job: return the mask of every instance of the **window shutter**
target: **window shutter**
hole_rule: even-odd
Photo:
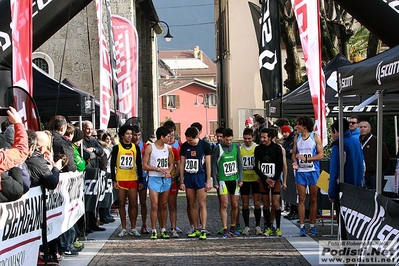
[[[162,107],[163,109],[167,109],[167,96],[163,95],[165,96],[162,96]]]
[[[178,109],[180,108],[180,95],[175,95],[175,101],[176,99],[175,104],[175,108]]]

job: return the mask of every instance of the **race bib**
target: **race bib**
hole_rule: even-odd
[[[168,157],[161,157],[157,158],[156,162],[157,166],[155,167],[160,168],[167,169],[169,167],[168,164]]]
[[[119,162],[120,162],[119,168],[122,169],[129,170],[133,169],[133,163],[134,159],[133,155],[121,155],[120,158]]]
[[[308,162],[310,161],[306,162],[301,160],[299,160],[299,167],[302,168],[313,168],[314,164],[313,166],[313,162]],[[299,153],[302,155],[306,158],[309,158],[313,155],[309,153]]]
[[[185,171],[188,173],[197,173],[199,170],[199,164],[198,159],[186,159],[185,162]]]
[[[252,170],[254,166],[254,156],[243,156],[242,158],[243,170]]]
[[[267,177],[274,177],[275,175],[275,164],[273,163],[262,163],[261,166],[261,172]]]
[[[225,176],[231,176],[237,174],[237,166],[236,161],[231,161],[233,162],[227,162],[223,163],[223,168]]]

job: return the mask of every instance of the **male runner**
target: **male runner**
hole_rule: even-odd
[[[230,234],[237,236],[241,235],[236,228],[236,221],[238,209],[239,192],[239,188],[242,184],[242,165],[240,156],[240,150],[237,144],[232,142],[233,138],[233,130],[227,127],[223,132],[223,142],[214,149],[212,156],[212,172],[214,188],[219,190],[220,198],[220,214],[222,226],[224,230],[223,235],[225,237],[230,237]],[[231,223],[230,230],[227,229],[227,210],[229,199],[230,194],[231,206]]]
[[[297,184],[297,189],[299,198],[298,209],[298,213],[300,224],[300,236],[306,236],[306,230],[304,226],[305,212],[306,186],[309,186],[310,198],[310,210],[309,214],[311,235],[319,235],[319,234],[314,226],[316,217],[317,207],[317,199],[318,187],[316,186],[320,173],[320,164],[319,160],[323,159],[324,154],[321,137],[313,132],[314,122],[310,117],[302,116],[297,118],[296,128],[299,134],[294,139],[293,151],[292,152],[293,169],[296,170],[295,180]]]
[[[243,133],[243,137],[244,141],[240,149],[243,168],[243,175],[242,173],[243,184],[240,188],[240,192],[242,201],[242,214],[245,224],[245,228],[242,233],[244,235],[250,235],[249,218],[249,196],[252,190],[253,201],[254,203],[254,212],[256,227],[255,226],[256,235],[262,235],[263,233],[260,227],[261,212],[260,205],[260,200],[261,196],[259,188],[258,177],[256,173],[253,169],[255,164],[254,156],[254,152],[257,145],[253,141],[253,128],[245,128]]]
[[[157,239],[158,236],[156,228],[156,224],[158,213],[158,208],[160,208],[159,223],[161,230],[161,237],[167,239],[171,237],[166,232],[167,206],[170,188],[172,179],[171,172],[174,167],[174,162],[172,148],[168,145],[170,137],[170,130],[165,127],[159,127],[156,131],[157,140],[146,147],[143,160],[143,169],[149,171],[148,186],[150,190],[150,195],[151,207],[150,216],[152,231],[150,239]]]
[[[129,125],[125,125],[119,128],[118,135],[120,139],[120,143],[114,146],[112,150],[112,155],[110,164],[111,170],[111,177],[114,183],[114,188],[118,190],[119,206],[119,211],[122,225],[122,229],[118,236],[123,237],[128,234],[139,237],[140,233],[135,229],[138,212],[137,199],[137,189],[142,187],[143,180],[142,171],[140,148],[132,142],[133,127]],[[129,200],[128,205],[128,212],[131,225],[131,231],[126,231],[126,212],[125,208],[127,196]]]
[[[181,148],[181,163],[180,167],[181,179],[180,189],[186,191],[189,207],[190,215],[194,224],[195,231],[187,236],[190,238],[199,237],[200,240],[206,240],[207,236],[206,227],[207,219],[206,196],[206,192],[212,188],[211,179],[211,149],[209,143],[198,138],[198,130],[194,127],[190,127],[185,131],[186,141]],[[198,219],[198,214],[196,201],[198,196],[198,204],[200,208],[200,217],[202,228],[199,232]]]
[[[260,132],[260,144],[256,147],[254,152],[255,162],[254,170],[259,177],[259,181],[263,204],[263,212],[266,222],[267,229],[266,227],[264,234],[266,236],[270,236],[273,232],[271,228],[270,203],[269,192],[272,191],[272,203],[275,214],[276,222],[276,232],[277,236],[283,236],[280,227],[281,216],[280,201],[280,176],[283,169],[283,161],[282,148],[273,142],[273,138],[277,136],[276,130],[271,128],[263,128]]]

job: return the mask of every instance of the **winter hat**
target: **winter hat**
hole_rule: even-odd
[[[9,128],[8,126],[4,133],[4,136],[8,144],[13,145],[14,141],[14,125],[10,125]]]
[[[245,120],[245,125],[252,125],[253,123],[251,119],[249,118]]]
[[[283,125],[281,128],[281,132],[284,133],[291,133],[292,132],[291,129],[288,125]]]
[[[83,139],[84,135],[83,131],[79,129],[75,129],[74,134],[74,136],[72,140],[73,143],[77,142]]]

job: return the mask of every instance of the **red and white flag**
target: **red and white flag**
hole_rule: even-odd
[[[29,95],[33,95],[32,55],[32,38],[33,34],[32,23],[32,0],[11,0],[11,17],[13,60],[12,66],[13,80],[13,85],[21,88],[26,91],[26,93],[18,89],[13,89],[14,101],[14,106],[20,115],[26,128],[34,130],[39,130],[38,125],[38,118],[36,114],[34,105]]]
[[[324,73],[322,69],[322,55],[320,23],[320,10],[319,1],[301,0],[291,0],[297,21],[306,67],[312,100],[316,123],[315,126],[315,132],[321,136],[323,142],[323,146],[327,145],[328,140],[327,137],[326,118],[325,97],[325,80]]]
[[[98,27],[99,43],[100,67],[100,124],[99,129],[107,129],[108,124],[110,116],[110,112],[112,89],[112,85],[111,68],[109,54],[105,37],[104,30],[102,22],[102,0],[96,0],[96,6]]]
[[[122,17],[115,15],[111,15],[112,29],[114,39],[115,53],[116,71],[118,91],[118,106],[119,111],[127,115],[128,119],[130,117],[138,116],[138,36],[137,31],[133,24],[128,20]]]

